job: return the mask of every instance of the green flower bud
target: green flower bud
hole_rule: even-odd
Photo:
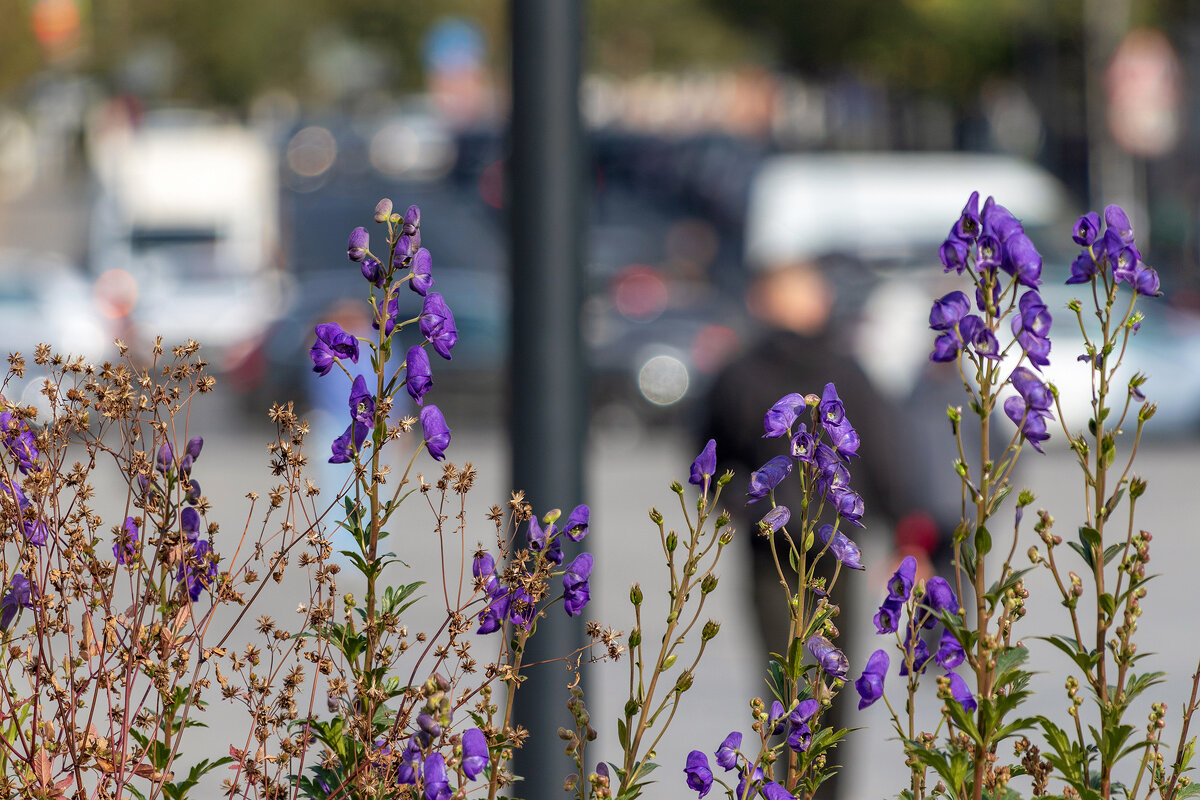
[[[669,669],[673,666],[677,659],[677,654],[673,653],[665,659],[663,663],[660,671],[665,671]]]
[[[643,592],[640,583],[635,583],[631,586],[630,593],[630,601],[635,606],[640,606],[643,601]]]
[[[678,481],[674,481],[670,484],[670,488],[674,493],[682,495],[683,491],[682,485]]]
[[[676,533],[673,531],[666,536],[666,547],[669,552],[673,552],[677,548],[678,540]]]
[[[663,522],[663,517],[661,513],[655,508],[651,508],[649,512],[649,516],[651,521],[656,525],[661,525]]]
[[[701,583],[702,594],[708,594],[715,590],[718,584],[718,578],[710,573],[704,577]]]
[[[562,511],[556,508],[547,512],[542,519],[543,524],[548,525],[554,523],[557,519],[561,517]]]
[[[734,534],[733,529],[727,529],[722,532],[718,542],[722,546],[726,546],[733,540]]]
[[[694,678],[692,672],[689,670],[684,670],[679,676],[675,685],[675,691],[681,693],[690,689],[693,684]]]
[[[635,629],[629,634],[628,641],[628,648],[633,649],[641,645],[642,635],[640,629]]]
[[[720,627],[720,623],[714,620],[708,620],[705,624],[702,630],[702,640],[707,641],[713,639],[719,633]]]
[[[1139,476],[1134,476],[1131,480],[1129,486],[1129,495],[1131,499],[1137,499],[1144,493],[1147,487],[1147,482]]]
[[[635,700],[631,698],[627,702],[624,707],[625,717],[632,717],[636,715],[639,709],[639,703]]]
[[[734,472],[732,470],[728,470],[717,479],[717,486],[723,487],[729,483],[734,476]]]

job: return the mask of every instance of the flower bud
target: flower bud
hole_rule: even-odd
[[[392,213],[393,204],[389,198],[383,198],[376,204],[374,218],[377,223],[382,223],[388,220]]]
[[[643,600],[643,591],[639,583],[634,583],[630,590],[630,601],[635,606],[640,606]]]
[[[681,693],[690,689],[693,684],[694,678],[692,672],[689,670],[684,670],[679,676],[676,682],[675,691]]]
[[[634,629],[630,634],[628,638],[628,647],[632,649],[640,646],[642,639],[642,635],[640,629]]]
[[[421,218],[421,213],[418,205],[411,205],[404,214],[404,228],[403,232],[409,235],[416,233],[420,226]]]
[[[677,659],[677,654],[672,652],[663,662],[661,669],[661,671],[665,671],[669,669],[673,666]]]
[[[655,508],[651,508],[649,512],[649,516],[652,523],[659,525],[663,524],[663,517],[661,513]]]
[[[666,536],[666,547],[668,552],[674,552],[677,546],[678,542],[676,533],[673,531]]]
[[[705,624],[702,630],[702,640],[707,641],[713,639],[718,633],[720,629],[720,623],[713,620],[708,620]]]
[[[552,524],[562,515],[561,509],[556,508],[549,511],[543,516],[542,520],[543,524],[548,525]]]
[[[677,481],[674,481],[670,484],[670,488],[674,493],[682,495],[683,491],[683,485]]]
[[[356,227],[351,233],[348,240],[347,253],[349,260],[356,262],[361,262],[366,255],[369,244],[369,235],[364,227]]]
[[[718,578],[710,573],[704,577],[701,583],[702,594],[708,594],[714,591],[718,584]]]
[[[722,487],[726,485],[731,481],[734,476],[733,470],[728,470],[718,478],[717,483],[718,486]]]
[[[626,702],[624,709],[625,715],[628,717],[632,717],[636,715],[640,706],[637,701],[631,698]]]
[[[727,528],[720,534],[719,543],[722,546],[728,545],[732,541],[734,534],[732,529]]]
[[[727,512],[723,512],[717,517],[715,525],[716,525],[717,530],[726,526],[730,523],[730,517]]]

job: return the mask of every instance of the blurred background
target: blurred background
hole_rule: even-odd
[[[587,497],[595,509],[599,615],[621,615],[627,580],[656,559],[642,550],[646,506],[659,502],[696,452],[706,389],[763,330],[744,297],[755,274],[787,261],[818,263],[834,289],[833,316],[845,345],[879,393],[920,427],[936,422],[913,410],[930,395],[928,307],[946,289],[936,249],[972,189],[994,195],[1022,218],[1046,260],[1044,277],[1068,274],[1070,225],[1081,212],[1115,202],[1129,210],[1145,260],[1160,271],[1164,289],[1130,355],[1152,379],[1146,391],[1160,406],[1142,462],[1145,474],[1190,481],[1200,423],[1200,162],[1200,3],[1187,0],[968,3],[957,0],[592,0],[584,5],[580,107],[586,132],[582,330],[588,379]],[[273,401],[293,400],[328,440],[340,432],[344,391],[315,380],[307,355],[318,321],[365,327],[364,282],[345,256],[345,238],[383,196],[422,207],[423,241],[461,332],[453,361],[435,363],[435,395],[456,435],[450,458],[474,461],[491,476],[480,509],[507,496],[510,287],[507,193],[510,26],[506,3],[333,0],[144,0],[0,0],[0,352],[31,351],[39,341],[95,359],[112,358],[116,336],[144,358],[155,336],[202,341],[222,389],[204,416],[227,449],[220,485],[237,499],[247,483],[265,485],[266,408]],[[692,747],[710,750],[745,719],[745,699],[763,690],[754,674],[745,553],[732,555],[724,603],[728,648],[712,656],[719,679],[696,687],[711,701],[683,726],[697,737],[660,753],[673,776]],[[882,796],[903,767],[897,750],[878,750],[896,770],[868,770],[850,779],[859,796]],[[891,565],[886,535],[873,542],[878,563],[859,590],[871,599]],[[1164,529],[1199,512],[1177,503],[1160,511]],[[597,682],[598,703],[620,701],[619,677]],[[36,404],[38,385],[10,383],[9,399]],[[1060,388],[1087,377],[1071,364],[1052,368]],[[1052,484],[1067,458],[1050,455],[1036,474]],[[886,749],[886,733],[879,729],[851,747]],[[1069,331],[1059,326],[1056,353],[1073,350]],[[1066,294],[1047,288],[1050,309],[1062,309]]]

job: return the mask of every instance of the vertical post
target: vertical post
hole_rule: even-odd
[[[581,0],[514,0],[511,4],[512,102],[510,181],[512,306],[511,423],[514,487],[522,488],[539,516],[557,505],[566,513],[582,499],[582,460],[586,421],[586,398],[579,317],[582,303],[583,181],[584,158],[579,103],[582,32]],[[529,800],[548,800],[562,795],[563,780],[572,770],[556,729],[569,725],[567,675],[560,664],[530,667],[517,699],[515,721],[532,732],[516,759],[516,772],[526,780],[513,793]],[[583,642],[582,620],[567,618],[559,604],[541,621],[523,660],[531,665],[572,652]]]

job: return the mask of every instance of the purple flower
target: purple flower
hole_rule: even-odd
[[[1000,267],[1008,273],[1015,275],[1019,283],[1035,289],[1041,282],[1040,277],[1042,266],[1042,258],[1031,240],[1023,233],[1016,233],[1004,245],[1004,260]]]
[[[860,697],[858,709],[863,710],[882,697],[886,675],[890,665],[890,661],[886,652],[881,649],[875,651],[869,658],[861,676],[855,681],[854,686]]]
[[[938,331],[953,330],[957,324],[970,310],[970,302],[967,296],[961,291],[954,291],[935,301],[929,315],[929,325],[931,329]]]
[[[435,284],[431,274],[432,266],[432,258],[429,250],[421,247],[412,258],[411,277],[409,285],[412,290],[423,297],[427,296],[429,289]]]
[[[699,797],[702,798],[712,789],[713,777],[706,754],[697,750],[692,750],[687,757],[684,771],[687,784],[690,788],[699,792]]]
[[[375,399],[368,389],[363,375],[357,375],[354,379],[349,397],[349,406],[352,418],[355,421],[369,427],[375,427]]]
[[[27,425],[14,414],[8,411],[0,412],[0,437],[5,445],[8,452],[14,459],[17,467],[23,474],[27,474],[35,465],[40,453],[36,445],[36,435]]]
[[[911,669],[914,674],[920,674],[931,657],[927,644],[922,637],[910,627],[904,641],[904,653],[905,657],[900,666],[900,675],[905,676],[909,674],[911,662]]]
[[[821,635],[814,635],[809,638],[805,644],[807,650],[816,660],[822,671],[836,679],[843,679],[849,668],[849,661],[843,652],[834,646],[830,640]]]
[[[563,529],[564,534],[572,541],[579,542],[587,535],[590,517],[590,510],[587,505],[582,504],[575,507],[568,517]]]
[[[0,600],[0,630],[7,630],[21,608],[32,608],[38,594],[37,587],[30,582],[23,573],[15,573],[11,579],[8,590]]]
[[[498,594],[493,594],[489,603],[479,615],[480,624],[477,634],[488,634],[499,630],[509,613],[510,603],[510,596],[497,581],[494,588]]]
[[[353,262],[361,262],[367,254],[367,250],[369,246],[369,235],[367,231],[364,227],[355,227],[351,233],[348,240],[347,253],[349,260]]]
[[[953,332],[947,332],[940,335],[935,339],[934,348],[930,356],[930,360],[937,363],[945,363],[955,360],[961,348],[961,341],[958,335]]]
[[[332,454],[328,463],[347,463],[351,461],[356,453],[360,452],[365,441],[369,426],[353,420],[343,434],[336,438],[332,444],[331,449]]]
[[[412,398],[420,406],[423,402],[423,397],[429,390],[433,384],[429,357],[422,346],[415,345],[408,350],[406,357],[406,372],[405,383],[406,389]]]
[[[790,728],[787,740],[788,747],[797,753],[806,751],[811,741],[811,731],[809,722],[819,708],[819,702],[814,699],[809,699],[800,702],[789,714],[789,722]]]
[[[733,769],[736,765],[737,761],[737,752],[741,745],[742,741],[742,733],[734,731],[730,733],[723,741],[716,751],[715,756],[716,763],[726,771]]]
[[[369,282],[378,288],[382,288],[385,283],[387,275],[387,271],[383,264],[377,259],[372,256],[368,255],[361,260],[360,267],[363,277]]]
[[[382,223],[387,221],[391,215],[393,207],[392,201],[388,198],[382,198],[377,204],[375,209],[374,218],[377,223]]]
[[[1134,234],[1132,226],[1126,213],[1119,205],[1108,205],[1104,211],[1104,217],[1107,229],[1113,231],[1119,238],[1121,242],[1127,245],[1132,244],[1134,240]]]
[[[974,697],[964,679],[956,673],[950,672],[948,675],[950,683],[950,689],[953,699],[961,705],[964,711],[971,712],[977,708],[977,703]]]
[[[117,540],[113,545],[113,553],[117,563],[123,565],[127,563],[127,559],[133,558],[136,554],[136,546],[139,540],[138,533],[138,527],[134,517],[127,517],[123,524]]]
[[[957,615],[958,602],[955,592],[948,582],[940,576],[936,576],[929,579],[926,585],[926,589],[922,604],[926,612],[923,627],[932,628],[937,621],[939,613],[946,612]]]
[[[986,234],[979,237],[977,244],[978,255],[976,264],[979,271],[992,275],[1002,265],[1004,258],[1004,252],[1003,247],[999,240],[992,234]]]
[[[818,410],[823,427],[828,431],[832,427],[838,426],[845,420],[845,410],[834,384],[830,381],[824,388]]]
[[[451,351],[457,341],[458,336],[452,312],[440,293],[432,292],[425,296],[423,307],[418,322],[421,333],[433,346],[436,352],[447,360],[451,360]]]
[[[953,271],[961,275],[966,266],[970,249],[969,243],[959,238],[952,233],[944,242],[939,249],[939,257],[944,266],[944,271],[948,273]]]
[[[861,519],[865,511],[864,501],[857,493],[848,489],[842,489],[829,492],[829,497],[838,515],[843,519],[862,528]]]
[[[185,448],[185,456],[190,457],[193,461],[198,459],[203,447],[204,442],[203,437],[198,436],[190,438]]]
[[[1018,220],[1004,207],[995,203],[993,198],[989,197],[985,202],[981,215],[984,233],[993,235],[1004,245],[1013,234],[1023,233],[1023,228]]]
[[[193,602],[197,601],[202,591],[209,586],[217,574],[217,566],[214,560],[210,560],[211,545],[205,540],[199,540],[193,544],[192,552],[180,566],[176,577],[176,581],[184,584],[190,597]]]
[[[952,231],[955,236],[965,240],[973,240],[979,235],[981,227],[979,212],[979,193],[976,191],[971,194],[962,212]]]
[[[462,752],[462,759],[461,764],[464,773],[468,779],[473,780],[484,771],[489,762],[489,756],[486,738],[479,728],[471,728],[464,733],[461,740]]]
[[[970,313],[960,321],[958,330],[963,342],[971,344],[979,356],[995,359],[999,359],[999,345],[994,333],[980,317]]]
[[[200,523],[200,519],[199,514],[195,508],[189,507],[183,509],[180,513],[180,519],[181,529],[188,541],[192,542],[196,542],[198,538]]]
[[[740,779],[734,797],[739,799],[744,797],[753,798],[758,791],[765,777],[762,768],[757,766],[748,774],[747,768],[740,768],[739,773]],[[751,786],[747,794],[747,783]]]
[[[389,290],[386,301],[381,301],[377,307],[375,318],[372,322],[372,327],[378,331],[382,323],[385,337],[391,336],[399,319],[398,285],[393,285]]]
[[[526,537],[527,541],[527,546],[530,550],[537,551],[544,550],[547,544],[547,532],[540,527],[539,521],[535,515],[529,519]]]
[[[908,600],[914,582],[916,569],[916,559],[911,555],[904,558],[896,571],[888,582],[887,586],[889,594],[889,598],[903,603]]]
[[[790,451],[792,457],[802,462],[811,463],[817,450],[817,441],[813,434],[809,433],[806,425],[802,423],[796,434],[792,437]]]
[[[903,601],[889,595],[878,610],[873,620],[878,634],[892,633],[897,632]]]
[[[472,570],[473,576],[477,579],[484,579],[487,588],[489,592],[496,582],[494,575],[495,563],[493,556],[489,553],[485,552],[475,557],[472,566]]]
[[[805,407],[805,397],[797,393],[790,393],[778,400],[764,416],[764,438],[778,438],[785,435],[795,422],[799,414]]]
[[[773,508],[765,514],[758,524],[760,530],[768,530],[772,533],[778,532],[782,528],[787,525],[790,520],[790,510],[785,506],[780,505]]]
[[[424,794],[426,800],[450,800],[452,793],[448,780],[444,757],[441,753],[435,752],[426,757],[423,765],[425,789]]]
[[[1090,252],[1084,249],[1076,258],[1073,262],[1070,268],[1070,276],[1065,284],[1080,284],[1089,282],[1099,273],[1099,266]]]
[[[528,630],[537,614],[533,599],[523,588],[517,587],[510,594],[508,605],[508,618],[513,624]]]
[[[406,211],[403,220],[403,226],[402,230],[404,234],[411,235],[416,234],[419,228],[421,220],[421,213],[419,207],[414,204],[409,207]]]
[[[787,456],[776,456],[759,469],[751,474],[748,495],[751,499],[747,502],[752,503],[767,496],[792,470],[792,462]]]
[[[312,370],[321,375],[328,374],[336,358],[348,359],[357,364],[360,355],[358,340],[336,323],[325,323],[316,326],[315,331],[317,339],[309,352],[314,365]]]
[[[701,452],[691,464],[689,483],[693,485],[701,486],[701,492],[707,493],[710,481],[716,470],[716,457],[715,452],[716,444],[714,439],[710,439]]]
[[[818,537],[841,564],[849,568],[859,570],[865,569],[861,563],[861,553],[857,545],[840,531],[836,530],[833,525],[825,524],[818,529]]]
[[[961,644],[949,629],[944,629],[937,651],[934,655],[934,659],[939,665],[948,670],[955,668],[965,660],[965,652]]]
[[[760,790],[762,795],[768,800],[796,800],[795,796],[788,792],[784,786],[775,781],[771,781],[764,784]]]
[[[1138,294],[1154,297],[1161,296],[1159,276],[1154,269],[1143,265],[1139,263],[1135,269],[1131,285]]]
[[[1091,245],[1096,239],[1099,234],[1100,224],[1100,218],[1098,214],[1094,212],[1089,212],[1078,219],[1073,229],[1072,237],[1077,244],[1086,247]]]
[[[564,599],[564,606],[569,616],[578,616],[591,598],[588,581],[593,565],[593,556],[588,553],[581,553],[574,560],[568,568],[563,577]]]
[[[170,470],[174,463],[174,456],[173,451],[169,442],[164,442],[159,449],[156,458],[156,469],[165,475]]]
[[[399,759],[397,779],[399,784],[406,785],[414,785],[420,777],[421,771],[422,755],[420,747],[414,738],[410,738]]]
[[[431,456],[436,460],[442,460],[446,449],[449,445],[451,440],[451,431],[448,427],[444,417],[436,405],[431,405],[423,408],[419,415],[424,433],[424,441]]]
[[[772,728],[772,735],[779,735],[784,732],[787,719],[787,715],[786,710],[781,702],[777,700],[772,703],[769,713],[769,722]]]

